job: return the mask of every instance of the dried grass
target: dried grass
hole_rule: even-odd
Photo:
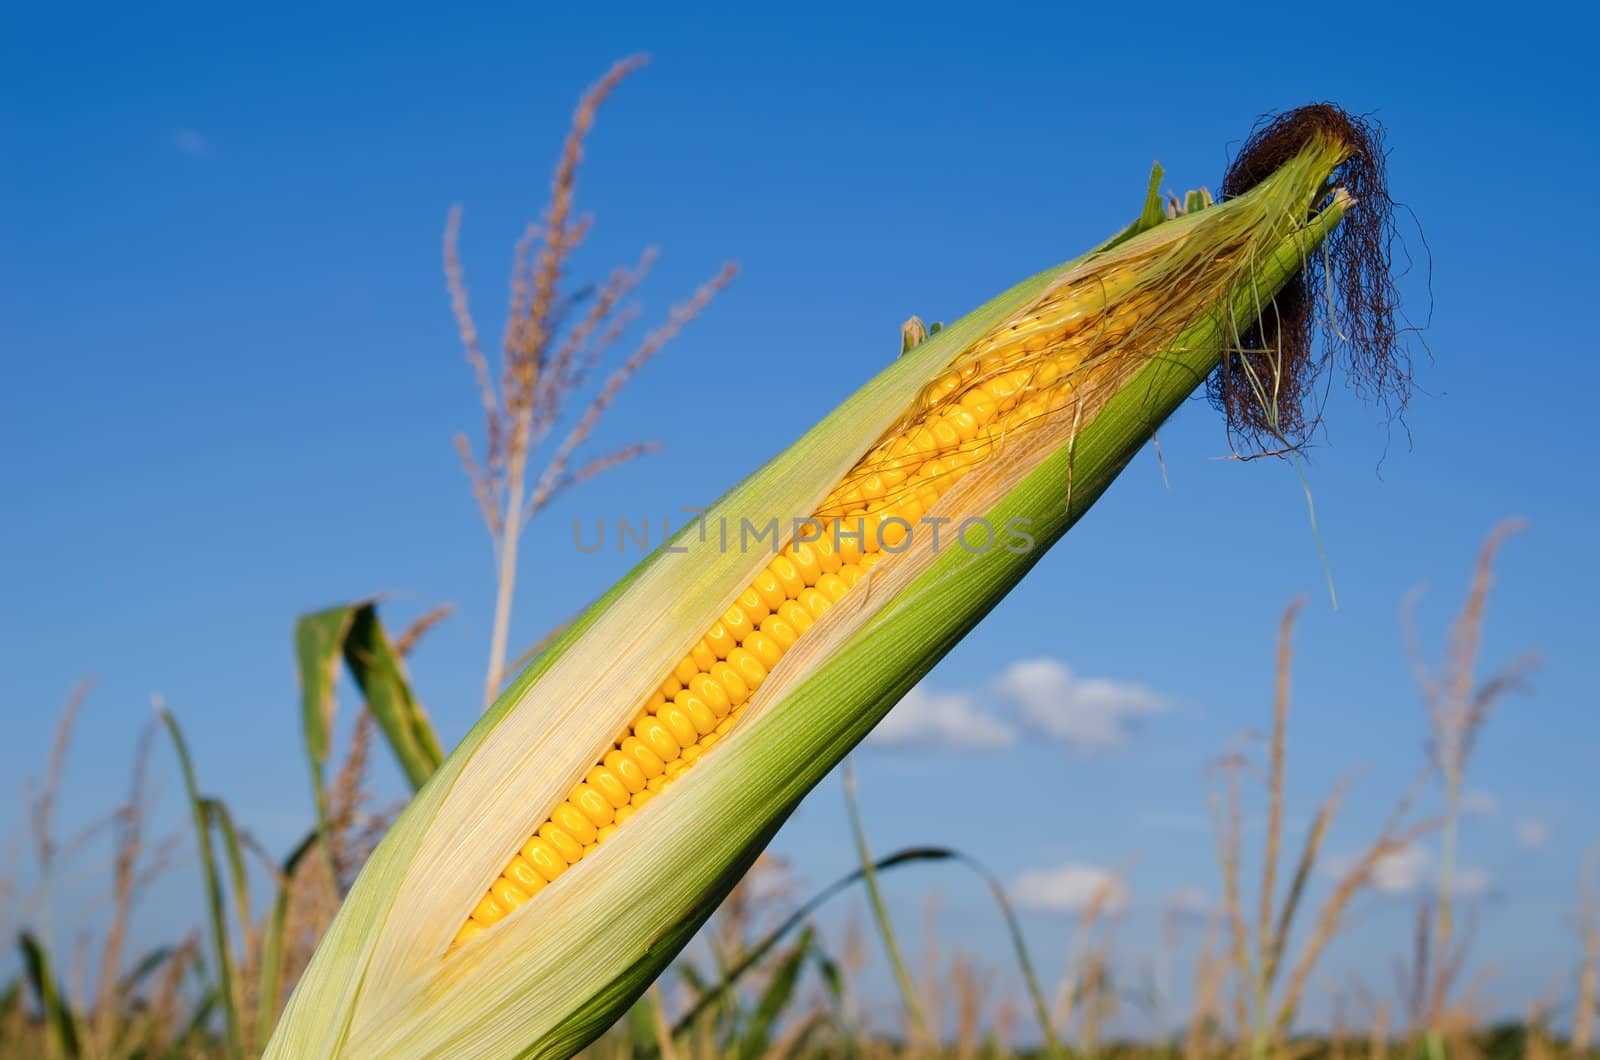
[[[1417,974],[1427,978],[1425,1009],[1412,1012],[1434,1034],[1439,1036],[1452,1012],[1451,991],[1460,978],[1468,947],[1467,940],[1456,939],[1455,912],[1457,853],[1466,772],[1481,732],[1494,708],[1505,695],[1522,687],[1538,661],[1531,652],[1516,658],[1480,682],[1476,679],[1495,559],[1506,538],[1526,528],[1525,520],[1509,519],[1494,527],[1480,550],[1466,598],[1452,624],[1443,660],[1435,670],[1426,663],[1416,632],[1414,614],[1419,595],[1413,592],[1404,603],[1402,625],[1408,652],[1430,723],[1429,759],[1443,786],[1444,811],[1440,829],[1441,848],[1436,885],[1433,930],[1419,935],[1428,951],[1416,953]]]
[[[1583,948],[1571,1037],[1573,1051],[1581,1055],[1587,1054],[1595,1042],[1595,1023],[1600,1011],[1600,889],[1597,885],[1597,870],[1600,866],[1600,849],[1587,856],[1580,889],[1580,915],[1579,930]]]
[[[656,450],[657,442],[633,442],[583,460],[578,455],[624,388],[734,277],[731,263],[698,289],[690,300],[673,308],[664,323],[646,335],[609,373],[575,418],[570,415],[577,399],[639,312],[626,301],[649,272],[656,252],[648,248],[634,267],[615,269],[602,284],[568,293],[566,282],[572,256],[589,232],[593,217],[576,212],[578,173],[585,143],[601,107],[621,82],[645,63],[642,55],[619,61],[580,99],[556,166],[542,225],[529,225],[516,247],[511,275],[511,291],[497,374],[490,366],[473,316],[459,251],[461,207],[451,209],[443,239],[443,263],[446,285],[464,353],[475,380],[484,414],[484,452],[479,459],[466,435],[457,435],[456,446],[492,540],[497,563],[496,600],[484,697],[486,708],[502,685],[521,534],[528,522],[569,488]],[[540,473],[529,480],[529,460],[562,424],[570,422]]]

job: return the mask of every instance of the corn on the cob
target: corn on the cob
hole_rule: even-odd
[[[648,558],[522,675],[426,784],[367,864],[290,1004],[268,1056],[567,1056],[602,1032],[679,951],[801,798],[1082,514],[1150,434],[1216,364],[1241,319],[1248,322],[1342,216],[1349,200],[1328,194],[1328,180],[1348,152],[1325,138],[1310,144],[1253,192],[1038,275],[911,349],[805,437],[715,504],[705,519],[810,513],[815,529],[766,560],[727,554],[705,539]],[[939,555],[901,523],[982,516],[991,526],[1032,519],[1039,546],[1027,552],[949,548]]]
[[[776,664],[822,615],[846,596],[880,560],[903,549],[922,518],[950,488],[1008,440],[1060,408],[1075,385],[1083,351],[1069,340],[1084,329],[1115,330],[1137,317],[1137,307],[1121,303],[1111,320],[1101,320],[1103,308],[1132,286],[1133,272],[1125,267],[1049,294],[1028,312],[975,344],[960,366],[945,372],[924,390],[905,422],[893,429],[833,489],[802,532],[771,561],[644,702],[626,730],[522,845],[471,911],[454,940],[462,944],[504,918],[612,836],[633,815],[727,735]]]

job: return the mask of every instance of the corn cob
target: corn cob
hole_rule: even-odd
[[[686,942],[802,798],[940,656],[983,616],[1110,483],[1151,431],[1212,369],[1237,330],[1298,267],[1349,207],[1327,182],[1347,153],[1343,144],[1317,139],[1251,193],[1195,215],[1159,223],[1021,284],[910,350],[798,442],[710,508],[705,518],[809,514],[815,529],[766,559],[727,554],[704,540],[650,556],[526,671],[441,766],[369,860],[298,988],[267,1054],[271,1056],[568,1056],[609,1026]],[[933,550],[899,523],[978,516],[1000,526],[1019,515],[1034,521],[1040,547],[1026,552]]]
[[[628,729],[535,830],[474,907],[453,941],[462,944],[508,915],[615,834],[625,822],[728,734],[776,664],[821,616],[844,599],[879,561],[903,549],[922,517],[956,483],[1012,438],[1060,409],[1073,388],[1083,351],[1070,340],[1087,329],[1114,330],[1136,317],[1137,307],[1121,305],[1113,323],[1099,320],[1106,303],[1132,284],[1132,270],[1120,269],[1054,293],[974,346],[961,365],[942,374],[924,390],[906,422],[891,430],[833,490],[808,522],[811,532],[798,535],[757,576],[639,708]]]

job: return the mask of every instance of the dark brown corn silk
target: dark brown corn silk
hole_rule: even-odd
[[[1231,163],[1221,186],[1224,200],[1248,192],[1301,151],[1313,136],[1328,136],[1345,144],[1350,154],[1331,178],[1327,192],[1342,188],[1354,198],[1342,221],[1253,322],[1226,347],[1220,366],[1208,382],[1209,398],[1226,414],[1230,430],[1249,447],[1268,453],[1304,446],[1320,422],[1325,379],[1335,364],[1358,394],[1397,416],[1404,409],[1411,385],[1410,358],[1400,325],[1400,298],[1391,269],[1395,239],[1394,204],[1387,191],[1382,129],[1329,103],[1317,103],[1285,113],[1260,124]],[[1328,195],[1313,204],[1313,212],[1328,204]]]

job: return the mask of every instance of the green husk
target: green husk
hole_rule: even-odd
[[[798,441],[710,508],[707,520],[807,515],[930,382],[979,338],[1100,255],[1162,254],[1139,281],[1183,309],[1185,326],[1163,346],[1120,352],[1141,364],[1097,411],[998,459],[994,471],[968,476],[944,500],[999,527],[1026,518],[1038,545],[1027,552],[947,550],[887,564],[854,609],[841,605],[822,619],[768,678],[741,727],[605,844],[506,920],[445,959],[454,930],[521,840],[592,763],[660,678],[744,586],[763,557],[720,548],[689,527],[612,589],[517,679],[420,791],[366,866],[291,1000],[267,1052],[274,1057],[568,1056],[620,1017],[701,925],[801,799],[1008,590],[1099,496],[1158,426],[1214,368],[1223,349],[1338,222],[1347,201],[1336,197],[1307,223],[1341,157],[1338,145],[1318,140],[1249,195],[1175,220],[1142,217],[1116,246],[1037,274],[908,351]],[[1248,260],[1217,282],[1211,257],[1231,241],[1244,240]]]

